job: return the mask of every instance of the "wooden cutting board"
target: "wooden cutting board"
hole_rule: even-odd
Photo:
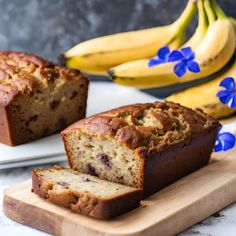
[[[234,150],[223,154],[215,155],[209,165],[178,181],[142,202],[140,207],[128,213],[109,221],[101,221],[73,213],[69,210],[52,204],[45,200],[40,198],[31,192],[31,181],[26,181],[8,189],[5,192],[3,205],[6,216],[18,222],[47,232],[54,235],[66,235],[70,236],[83,235],[95,236],[102,235],[110,236],[139,235],[158,236],[173,235],[178,233],[209,216],[232,203],[236,200],[236,150]]]

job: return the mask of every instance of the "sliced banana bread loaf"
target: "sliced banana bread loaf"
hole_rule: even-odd
[[[88,80],[81,75],[79,71],[61,67],[50,62],[44,60],[36,56],[21,52],[16,52],[4,51],[0,53],[0,142],[10,145],[16,145],[37,139],[54,133],[60,131],[68,125],[85,116],[88,84]]]
[[[208,163],[216,138],[218,130],[220,126],[219,122],[208,115],[199,110],[192,110],[175,103],[167,102],[155,102],[157,103],[137,104],[123,107],[93,116],[75,123],[63,131],[62,136],[67,154],[70,167],[75,170],[93,175],[103,179],[143,189],[145,197],[151,194]]]
[[[138,207],[141,199],[141,190],[126,186],[106,181],[93,176],[79,173],[70,169],[66,169],[57,166],[50,169],[36,169],[32,171],[32,192],[58,205],[71,208],[75,212],[79,213],[100,219],[110,219],[135,208]]]

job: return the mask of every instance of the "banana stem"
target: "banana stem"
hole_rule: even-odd
[[[189,1],[186,7],[180,16],[172,25],[178,29],[178,32],[184,31],[185,29],[188,25],[196,11],[196,1]]]
[[[208,25],[208,23],[207,19],[206,14],[203,3],[203,0],[198,0],[197,6],[198,8],[198,15],[199,13],[198,20],[198,28],[200,28],[202,30],[206,30]]]
[[[212,25],[216,20],[216,16],[214,11],[213,10],[211,5],[210,0],[205,0],[204,2],[204,6],[207,16],[209,24],[210,25]]]
[[[181,32],[183,33],[179,33],[168,45],[169,46],[171,50],[177,49],[183,44],[185,37],[185,32]]]
[[[218,18],[222,19],[227,17],[224,12],[221,8],[217,3],[215,0],[210,0],[212,1],[212,5],[215,12]]]
[[[197,4],[198,12],[198,24],[196,29],[194,33],[190,39],[182,46],[185,47],[187,46],[190,47],[194,50],[199,46],[200,40],[202,40],[206,32],[208,27],[208,23],[206,13],[203,4],[203,0],[198,0]]]

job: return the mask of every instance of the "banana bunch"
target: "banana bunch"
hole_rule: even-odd
[[[169,25],[134,31],[115,34],[93,39],[80,43],[67,51],[63,55],[63,60],[66,66],[79,69],[84,72],[92,74],[107,74],[108,69],[126,62],[140,59],[153,57],[156,53],[157,49],[166,45],[169,45],[172,50],[182,45],[184,40],[185,30],[196,11],[196,3],[190,0],[185,9],[178,19],[173,23]]]
[[[196,31],[192,37],[184,46],[189,46],[195,51],[195,58],[202,70],[198,73],[187,72],[184,76],[180,78],[173,73],[175,63],[171,62],[152,67],[147,67],[149,59],[144,59],[127,62],[109,69],[109,74],[116,83],[128,86],[143,88],[155,88],[180,83],[184,83],[190,81],[207,77],[214,74],[222,69],[230,60],[233,56],[236,46],[236,38],[234,26],[231,19],[226,17],[214,0],[198,0],[199,23]],[[208,22],[206,27],[206,21]]]
[[[79,69],[85,73],[101,75],[109,75],[114,82],[122,85],[140,88],[155,88],[198,80],[202,82],[210,76],[215,79],[203,84],[172,95],[166,98],[166,100],[176,102],[192,108],[199,108],[217,118],[221,118],[229,115],[235,112],[236,110],[230,108],[226,105],[221,104],[216,95],[220,88],[219,85],[220,81],[226,77],[232,77],[236,78],[236,63],[235,59],[236,43],[236,20],[226,16],[215,0],[189,0],[189,1],[183,12],[177,20],[169,25],[134,31],[115,34],[102,37],[90,40],[80,43],[67,51],[63,55],[66,66]],[[170,62],[151,67],[148,67],[148,63],[151,57],[155,56],[158,49],[167,45],[172,49],[170,50],[187,47],[191,47],[195,54],[195,59],[198,63],[200,68],[200,73],[195,73],[187,72],[180,78],[172,72],[176,63]],[[185,43],[185,32],[187,27],[196,11],[198,9],[198,25],[192,37]]]
[[[220,102],[216,95],[219,90],[221,89],[219,85],[222,80],[227,77],[231,77],[236,78],[236,59],[229,69],[218,77],[211,81],[195,87],[187,89],[186,90],[172,95],[166,98],[167,101],[170,101],[182,104],[183,105],[192,108],[198,108],[211,115],[216,118],[222,118],[231,115],[236,112],[236,109],[233,109],[225,105]]]
[[[225,105],[220,102],[216,95],[219,90],[221,89],[219,85],[222,80],[227,77],[231,77],[236,78],[236,55],[234,55],[233,62],[227,70],[223,73],[211,81],[198,86],[193,87],[172,95],[166,98],[165,100],[179,103],[188,107],[194,108],[198,108],[211,115],[216,118],[223,118],[231,115],[236,112],[236,109],[233,109]],[[231,21],[235,28],[235,35],[236,33],[236,20],[231,17]],[[215,6],[217,9],[218,7],[218,11],[221,11],[216,4]]]

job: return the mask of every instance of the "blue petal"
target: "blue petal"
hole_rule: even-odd
[[[168,59],[168,61],[171,62],[178,61],[184,59],[184,58],[183,54],[179,51],[178,50],[174,50],[169,54]]]
[[[216,95],[217,97],[221,97],[230,96],[231,94],[231,92],[226,90],[221,90],[223,91],[219,91]]]
[[[236,108],[236,94],[235,93],[231,95],[231,100],[228,104],[230,108]]]
[[[157,58],[151,58],[148,63],[148,67],[151,67],[164,63],[164,61]]]
[[[223,143],[222,144],[222,150],[226,151],[234,147],[235,145],[235,136],[233,134],[226,132],[222,133],[220,133],[218,137],[219,142]]]
[[[221,151],[222,149],[222,143],[217,139],[215,144],[214,151],[217,152]]]
[[[233,90],[235,87],[235,82],[233,78],[231,77],[227,77],[221,81],[219,85],[219,86],[224,87],[229,90]]]
[[[226,151],[233,148],[235,145],[235,140],[233,141],[234,140],[230,141],[225,141],[223,144],[223,151]]]
[[[229,96],[219,97],[219,100],[222,102],[220,103],[227,104],[228,104],[232,98],[230,94]]]
[[[198,63],[195,61],[187,61],[187,65],[189,70],[190,71],[194,73],[196,73],[200,72],[200,69]]]
[[[178,77],[182,77],[186,72],[187,68],[187,66],[185,62],[181,62],[177,63],[174,67],[174,72]]]
[[[219,97],[220,101],[224,104],[228,104],[232,98],[231,94],[227,95]],[[225,91],[220,91],[223,92]]]
[[[194,58],[194,53],[191,48],[192,47],[184,47],[186,48],[181,48],[180,50],[186,59],[191,60],[195,59]]]
[[[170,50],[168,46],[163,46],[165,47],[160,48],[157,53],[157,56],[162,60],[166,61],[167,57],[170,52]]]

